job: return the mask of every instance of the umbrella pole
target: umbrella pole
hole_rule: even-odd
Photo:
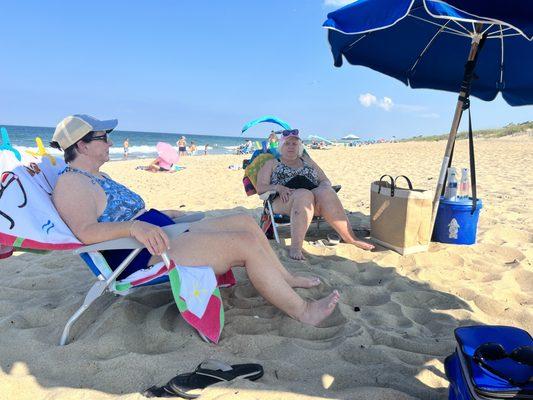
[[[438,209],[439,206],[441,193],[446,179],[449,162],[452,156],[458,128],[461,120],[465,97],[469,94],[466,92],[470,89],[465,88],[463,84],[459,94],[454,116],[442,164],[434,197],[432,211],[432,216],[430,230],[431,234],[432,234]],[[476,25],[476,32],[473,37],[470,52],[468,57],[468,61],[474,61],[478,52],[481,36],[479,33],[480,27]],[[465,73],[464,80],[467,80],[467,72],[465,67]]]

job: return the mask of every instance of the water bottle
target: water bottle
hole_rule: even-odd
[[[470,194],[470,186],[468,173],[468,169],[466,168],[462,168],[462,173],[461,180],[459,185],[458,194],[459,199],[464,200],[468,199]]]
[[[456,174],[456,170],[454,167],[450,167],[449,169],[448,167],[448,175],[447,184],[444,197],[448,200],[455,201],[457,200],[457,194],[458,184]]]

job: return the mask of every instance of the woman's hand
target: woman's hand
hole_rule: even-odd
[[[294,189],[291,189],[281,185],[278,185],[278,187],[277,191],[281,199],[284,203],[288,202],[291,195],[294,191]]]
[[[134,220],[130,228],[130,235],[143,244],[152,255],[160,255],[169,249],[169,239],[165,232],[158,226],[142,221]]]

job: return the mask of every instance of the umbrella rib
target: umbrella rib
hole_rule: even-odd
[[[481,35],[486,35],[489,30],[494,26],[495,26],[494,24],[490,24],[482,33],[481,31]]]
[[[363,36],[359,38],[349,45],[344,48],[346,49],[343,49],[343,53],[344,53],[348,50],[349,50],[354,46],[360,41],[365,38],[368,34],[364,34]]]
[[[500,32],[501,48],[501,52],[500,71],[500,76],[499,89],[502,90],[503,88],[503,82],[504,62],[504,37],[502,27],[500,24]]]
[[[506,38],[516,36],[524,36],[519,33],[514,33],[505,35],[500,35],[500,33],[499,32],[495,32],[490,34],[486,37],[489,39],[499,38],[502,37]]]
[[[441,26],[439,30],[434,34],[425,47],[419,55],[414,63],[410,69],[407,75],[410,76],[417,65],[429,48],[436,38],[446,27],[449,21],[448,21],[442,26]]]
[[[455,20],[450,20],[452,21],[462,29],[470,36],[471,34],[471,32],[464,26],[457,21]]]
[[[443,25],[441,25],[435,22],[425,19],[421,17],[409,14],[408,16],[422,21],[436,26],[441,27],[445,26],[448,24],[449,20]],[[446,27],[446,31],[450,33],[455,34],[466,37],[470,37],[469,32],[467,33],[462,32],[458,30],[448,27]]]

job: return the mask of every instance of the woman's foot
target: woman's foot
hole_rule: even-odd
[[[288,282],[291,287],[296,288],[310,288],[315,287],[320,285],[321,283],[320,279],[317,277],[313,277],[293,276],[291,280]]]
[[[314,326],[318,325],[334,311],[336,305],[340,299],[340,295],[336,289],[330,295],[319,300],[314,301],[306,303],[306,307],[303,313],[298,319],[301,322]]]
[[[289,250],[289,257],[292,259],[302,261],[300,260],[305,260],[305,258],[302,252],[301,247],[300,249],[296,248],[294,248],[291,246]]]
[[[369,251],[373,250],[376,247],[372,244],[364,241],[358,240],[353,240],[349,242],[349,243],[354,245],[364,250]]]

